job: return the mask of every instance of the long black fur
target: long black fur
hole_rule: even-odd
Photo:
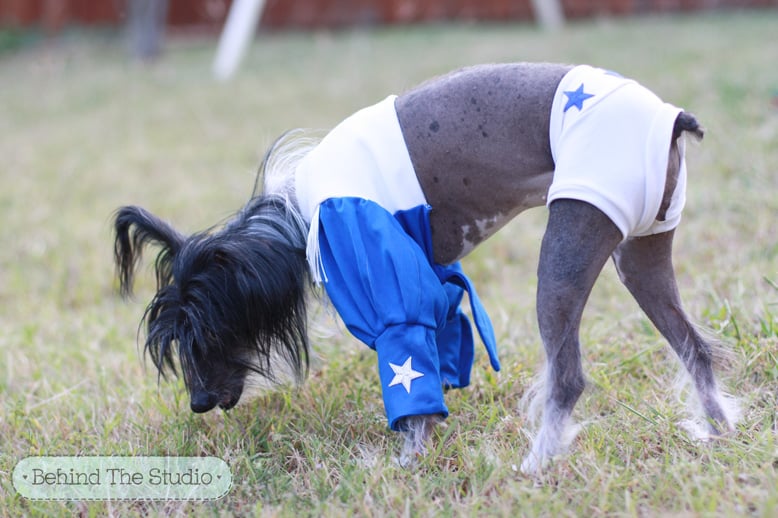
[[[193,411],[207,411],[217,405],[228,409],[240,399],[246,375],[252,371],[274,382],[278,368],[273,365],[278,360],[285,362],[298,381],[306,376],[309,359],[306,313],[306,295],[311,281],[305,254],[307,229],[281,196],[262,195],[254,198],[223,227],[185,237],[163,221],[141,208],[130,206],[119,209],[115,221],[115,258],[121,293],[126,296],[131,294],[134,273],[145,245],[153,244],[162,247],[155,261],[157,293],[147,307],[143,319],[147,329],[145,349],[162,376],[168,369],[177,375],[174,359],[176,348],[185,384],[190,394]]]

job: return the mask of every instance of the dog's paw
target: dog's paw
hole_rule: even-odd
[[[736,432],[735,424],[739,421],[742,415],[742,410],[738,399],[730,395],[718,393],[711,397],[717,404],[718,408],[716,412],[710,412],[718,418],[708,415],[697,405],[691,405],[691,414],[688,418],[676,423],[678,427],[684,430],[693,440],[701,442],[709,442],[713,440],[730,437]]]
[[[549,464],[554,458],[565,454],[569,449],[570,445],[581,429],[582,425],[575,423],[568,419],[563,426],[544,426],[532,442],[532,446],[530,451],[521,463],[520,470],[524,475],[536,475],[541,473]]]
[[[520,472],[525,475],[530,476],[538,475],[548,464],[551,458],[541,458],[533,453],[529,453],[523,460],[519,468]]]
[[[683,420],[676,423],[676,426],[685,431],[688,436],[694,441],[706,443],[725,438],[730,437],[735,434],[735,428],[730,422],[716,423],[697,417]]]
[[[415,433],[415,431],[408,431],[403,432],[404,438],[403,444],[398,461],[399,465],[403,468],[410,469],[417,467],[421,459],[427,455],[427,443],[429,439],[426,433],[424,434]]]
[[[402,452],[401,450],[400,456],[396,460],[398,465],[402,468],[410,470],[415,469],[419,464],[421,459],[424,455],[423,453],[414,451],[407,451],[404,447]]]

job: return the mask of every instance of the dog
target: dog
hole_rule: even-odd
[[[475,326],[495,371],[500,369],[494,333],[485,308],[458,261],[526,208],[548,205],[548,218],[538,265],[537,316],[546,359],[541,425],[520,468],[534,475],[569,447],[573,408],[585,388],[579,341],[580,316],[603,265],[612,257],[621,280],[676,353],[690,375],[711,435],[732,431],[734,422],[714,374],[712,345],[702,337],[683,311],[672,266],[672,240],[686,199],[685,133],[702,140],[703,130],[694,116],[661,100],[637,82],[610,71],[583,65],[511,63],[472,66],[446,74],[352,114],[319,141],[298,130],[282,137],[269,150],[261,166],[263,188],[225,225],[187,236],[144,209],[130,205],[119,209],[115,218],[115,258],[122,295],[131,294],[134,273],[146,244],[160,247],[155,265],[157,289],[143,316],[147,331],[145,347],[159,373],[176,372],[176,355],[194,412],[231,408],[240,400],[247,375],[253,373],[275,382],[279,372],[291,372],[301,382],[309,369],[308,304],[320,284],[349,331],[377,352],[379,376],[390,429],[406,434],[400,460],[405,466],[424,453],[434,426],[448,415],[442,391],[468,385],[475,351],[471,323],[459,305],[467,291]]]

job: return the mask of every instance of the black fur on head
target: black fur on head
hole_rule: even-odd
[[[154,244],[161,248],[155,263],[157,292],[147,307],[142,321],[147,329],[145,348],[162,377],[168,369],[177,375],[174,359],[176,349],[193,412],[205,412],[218,405],[225,410],[234,406],[241,396],[246,376],[252,372],[277,382],[276,365],[280,359],[300,381],[308,370],[308,349],[306,311],[306,293],[311,281],[305,254],[307,228],[285,198],[277,195],[261,195],[254,198],[223,228],[185,236],[142,208],[129,206],[118,209],[115,220],[115,258],[121,293],[126,297],[131,293],[134,272],[145,244]]]

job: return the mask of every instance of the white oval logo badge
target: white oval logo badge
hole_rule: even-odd
[[[105,456],[83,457],[42,457],[26,457],[16,465],[13,472],[13,484],[17,492],[25,498],[36,500],[215,500],[223,497],[231,490],[232,476],[228,465],[221,459],[214,457],[118,457]]]

